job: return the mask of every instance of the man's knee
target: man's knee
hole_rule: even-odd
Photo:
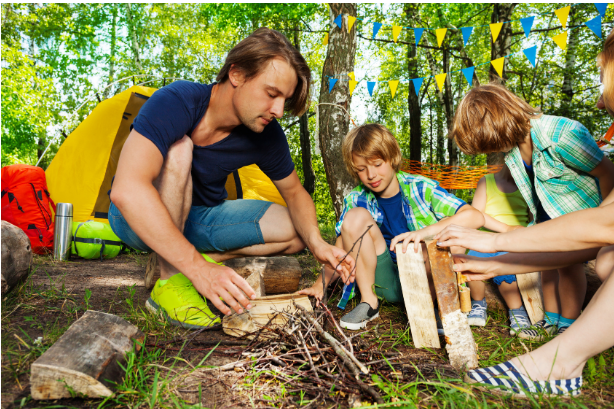
[[[376,224],[372,217],[370,213],[364,208],[357,207],[348,211],[344,218],[344,220],[341,229],[342,232],[353,234],[360,233],[364,232],[364,231],[369,224]]]

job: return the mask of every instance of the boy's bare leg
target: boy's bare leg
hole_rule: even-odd
[[[467,283],[470,289],[471,298],[474,300],[479,301],[484,299],[485,297],[485,283],[482,281],[471,281]]]
[[[559,269],[559,282],[558,291],[561,309],[560,313],[562,317],[570,319],[577,319],[580,315],[581,309],[586,295],[587,281],[583,264],[577,264]]]
[[[612,246],[604,247],[600,250],[598,254],[597,259],[595,266],[595,271],[597,275],[598,275],[602,282],[606,280],[610,273],[608,269],[611,269],[611,266],[614,265],[614,245]]]
[[[558,299],[558,283],[559,277],[558,270],[547,270],[542,272],[541,276],[542,280],[542,287],[544,306],[544,311],[554,313],[560,314],[560,309]]]
[[[504,282],[499,286],[499,290],[507,305],[508,309],[517,309],[523,306],[521,295],[518,286],[517,282],[510,283]]]
[[[369,230],[368,234],[363,237],[358,258],[356,255],[359,246],[357,244],[350,255],[354,257],[356,261],[356,283],[361,293],[362,302],[367,302],[374,309],[378,307],[378,300],[373,288],[375,281],[375,271],[377,263],[377,255],[386,252],[386,243],[376,223],[368,211],[363,208],[353,208],[346,215],[341,230],[343,238],[344,250],[349,251],[353,245],[365,231],[370,224],[374,225]]]

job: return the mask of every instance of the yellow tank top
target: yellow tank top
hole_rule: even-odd
[[[486,193],[487,197],[486,202],[485,213],[497,220],[508,225],[513,226],[519,225],[523,226],[527,226],[529,221],[529,212],[528,207],[520,191],[516,190],[515,192],[509,193],[501,192],[498,188],[493,174],[486,174]]]

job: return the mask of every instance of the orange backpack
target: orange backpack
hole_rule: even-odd
[[[6,221],[22,229],[30,239],[33,252],[40,254],[50,253],[53,247],[54,231],[54,219],[55,205],[51,199],[48,191],[44,169],[38,167],[20,164],[16,164],[1,168],[1,219]]]

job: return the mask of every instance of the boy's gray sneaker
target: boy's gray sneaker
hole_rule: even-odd
[[[346,329],[353,330],[359,330],[366,327],[367,323],[372,320],[379,317],[379,303],[377,309],[373,309],[367,302],[362,302],[352,310],[352,311],[345,315],[341,318],[340,323],[341,327]]]
[[[512,337],[524,329],[531,327],[531,322],[526,311],[523,306],[518,309],[509,311],[510,327],[510,334]]]
[[[482,327],[486,325],[487,313],[487,307],[485,302],[481,302],[473,301],[472,304],[472,308],[467,317],[468,318],[468,322],[470,326],[482,326]]]

